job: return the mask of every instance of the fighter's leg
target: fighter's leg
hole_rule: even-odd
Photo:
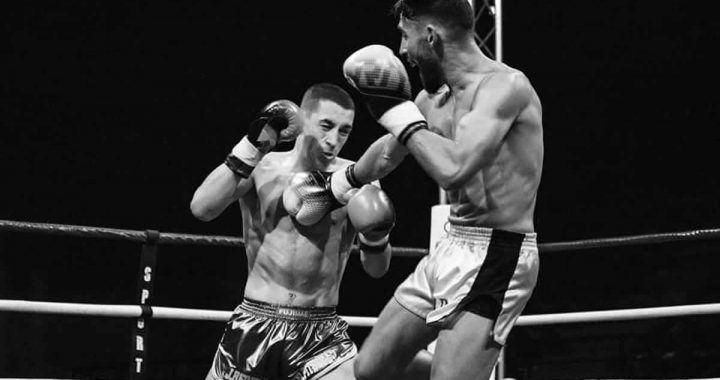
[[[365,340],[359,353],[355,360],[355,375],[358,380],[373,379],[394,379],[401,378],[403,373],[411,362],[418,367],[409,367],[414,370],[422,370],[422,362],[413,361],[419,351],[423,348],[437,336],[437,329],[427,326],[424,319],[404,308],[393,297],[384,308],[370,334]]]
[[[346,361],[336,368],[319,379],[326,380],[350,380],[355,379],[353,372],[353,368],[354,358]]]
[[[397,378],[397,380],[426,380],[430,379],[430,374],[432,362],[432,354],[426,350],[421,350],[416,355],[411,362]],[[323,380],[353,380],[355,379],[353,371],[354,359],[352,359],[347,361],[331,372],[320,378]],[[216,380],[213,378],[208,378],[205,380]]]
[[[404,380],[428,380],[430,379],[433,356],[429,351],[423,349],[418,352],[412,360],[410,364],[405,368],[400,378]]]
[[[485,380],[489,378],[498,359],[501,347],[493,338],[492,333],[494,325],[494,321],[480,315],[466,311],[460,311],[448,321],[438,335],[438,339],[433,359],[432,372],[431,378],[447,380],[460,379],[480,379]]]

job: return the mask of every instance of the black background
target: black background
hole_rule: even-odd
[[[234,206],[210,224],[194,220],[187,207],[196,187],[244,133],[245,126],[262,104],[279,97],[298,101],[310,84],[326,81],[346,86],[340,68],[345,57],[362,46],[377,42],[398,49],[399,35],[387,11],[393,1],[335,2],[322,0],[309,2],[7,2],[2,5],[0,135],[1,219],[240,236],[240,211]],[[526,73],[543,100],[546,156],[535,221],[542,242],[718,227],[719,187],[717,146],[720,141],[716,46],[720,33],[712,6],[701,2],[604,1],[594,3],[563,1],[506,1],[504,9],[504,61]],[[508,375],[523,379],[606,377],[685,377],[720,376],[719,318],[710,316],[635,322],[584,324],[515,329],[508,344]],[[717,243],[703,242],[544,254],[540,280],[526,314],[719,302]],[[136,244],[2,232],[0,236],[0,298],[95,303],[135,303],[137,265],[140,249]],[[130,364],[130,320],[2,313],[0,317],[0,376],[122,378]],[[161,246],[154,299],[157,305],[230,310],[240,301],[246,270],[245,257],[238,249]],[[223,326],[212,322],[154,321],[151,328],[149,372],[150,378],[199,378],[205,375]],[[398,221],[392,241],[396,246],[427,247],[431,205],[437,203],[437,187],[410,158],[382,183],[398,209]],[[377,315],[397,284],[413,269],[416,259],[395,258],[390,273],[380,281],[365,276],[354,256],[345,275],[339,310],[344,315]],[[343,155],[354,160],[382,131],[362,109]],[[360,343],[368,330],[357,328],[351,332]]]

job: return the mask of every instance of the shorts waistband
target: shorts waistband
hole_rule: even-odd
[[[322,320],[333,319],[337,317],[336,311],[335,307],[305,307],[285,305],[265,303],[265,302],[244,298],[239,308],[246,312],[257,315],[274,318],[296,320]]]
[[[503,240],[508,239],[513,239],[523,237],[523,244],[537,245],[537,233],[520,233],[497,229],[482,227],[462,225],[455,224],[448,222],[447,231],[448,236],[463,239],[478,241],[484,241],[489,242],[494,233],[497,239]]]

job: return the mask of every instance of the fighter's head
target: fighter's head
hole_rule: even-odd
[[[401,35],[400,55],[404,56],[410,65],[418,67],[424,88],[430,92],[436,92],[445,81],[445,77],[441,64],[446,52],[447,44],[463,43],[473,39],[474,33],[474,17],[472,8],[468,0],[398,0],[391,10],[392,14],[398,18],[398,29]]]
[[[328,83],[319,83],[312,86],[306,90],[301,103],[301,109],[304,115],[303,135],[309,137],[307,147],[309,156],[317,166],[327,166],[338,154],[347,140],[351,131],[355,112],[355,105],[349,94],[339,86]]]

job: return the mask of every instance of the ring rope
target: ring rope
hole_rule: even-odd
[[[532,326],[558,324],[619,321],[650,319],[672,317],[709,315],[720,314],[720,302],[711,304],[704,304],[596,311],[527,315],[520,316],[517,322],[517,326]],[[73,303],[43,302],[33,301],[0,299],[0,311],[85,316],[136,318],[140,316],[143,311],[139,305],[116,305]],[[226,322],[231,316],[233,312],[227,311],[152,306],[152,318],[160,319],[208,321]],[[359,327],[371,327],[377,322],[377,317],[347,316],[340,316],[352,326]]]
[[[573,250],[616,247],[635,245],[658,244],[672,242],[710,240],[720,239],[720,229],[699,229],[694,230],[679,232],[648,234],[619,237],[588,239],[564,242],[546,243],[538,244],[539,249],[543,252],[557,252]]]
[[[720,238],[720,229],[699,229],[689,231],[591,239],[564,242],[544,243],[539,244],[539,250],[544,253],[610,247],[615,247],[645,244],[655,244],[673,242],[707,240]],[[147,242],[146,232],[142,231],[84,226],[12,221],[6,220],[0,220],[0,231],[30,232],[54,235],[86,237],[128,241],[143,243]],[[162,232],[159,237],[158,244],[169,245],[191,245],[237,247],[244,247],[244,241],[240,237],[200,235]],[[428,249],[403,247],[393,247],[393,256],[404,257],[421,257],[428,254]],[[357,246],[352,249],[357,253]]]
[[[130,230],[98,227],[42,223],[12,221],[6,220],[0,220],[0,231],[27,232],[66,236],[84,237],[126,241],[141,243],[145,243],[148,239],[145,231]],[[226,236],[195,235],[189,234],[161,232],[157,243],[163,245],[197,245],[243,247],[244,243],[242,238]]]

